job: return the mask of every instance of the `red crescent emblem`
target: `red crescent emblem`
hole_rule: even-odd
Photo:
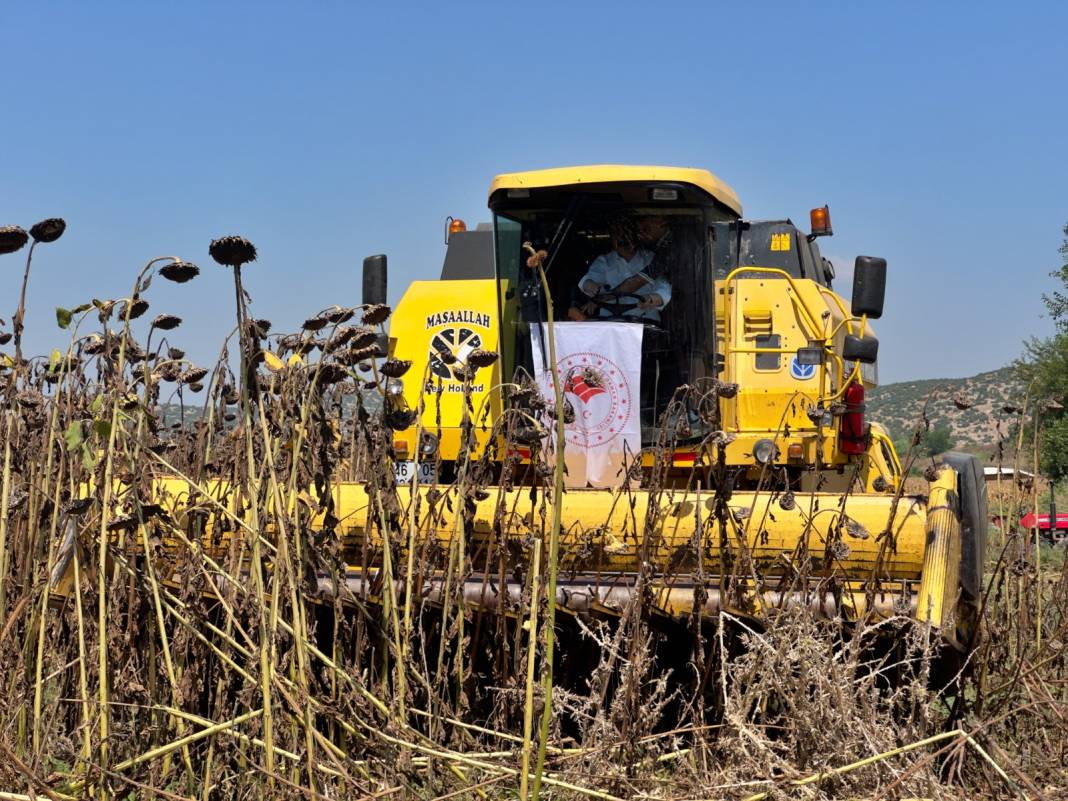
[[[590,386],[581,375],[576,375],[568,378],[563,391],[574,394],[585,403],[597,395],[607,392],[603,387],[595,386]]]

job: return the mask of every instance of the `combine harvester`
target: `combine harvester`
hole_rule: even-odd
[[[930,624],[960,654],[974,641],[982,584],[987,515],[982,469],[970,454],[946,454],[923,495],[906,494],[899,458],[883,428],[865,418],[865,394],[875,385],[878,344],[868,323],[883,313],[886,261],[862,255],[856,259],[850,304],[833,291],[833,267],[816,245],[833,231],[827,207],[813,209],[807,235],[788,220],[746,221],[736,193],[706,170],[604,165],[499,175],[489,189],[493,224],[471,231],[453,219],[441,279],[411,283],[388,322],[388,359],[376,374],[383,397],[382,428],[391,438],[366,481],[330,485],[330,528],[342,536],[346,574],[318,575],[321,595],[398,604],[406,588],[424,604],[459,605],[510,618],[523,616],[535,556],[556,553],[556,607],[579,616],[619,617],[637,599],[645,617],[667,622],[714,618],[719,610],[765,622],[782,608],[803,606],[832,619],[902,616]],[[385,330],[386,258],[364,260],[364,298]],[[197,489],[174,478],[161,480],[157,490],[181,519],[181,499]],[[566,489],[555,487],[556,434],[563,433]],[[225,484],[214,483],[218,503],[237,508]],[[640,264],[641,275],[626,277],[619,264]],[[553,417],[558,407],[566,424],[559,433]],[[322,508],[310,528],[325,528]]]
[[[389,324],[390,355],[414,366],[385,385],[386,418],[392,426],[400,531],[435,532],[445,549],[457,539],[470,560],[462,591],[468,604],[500,611],[518,610],[533,543],[546,540],[552,523],[553,383],[548,354],[554,350],[564,405],[567,475],[560,508],[558,606],[578,614],[618,615],[639,590],[650,613],[675,618],[714,615],[720,608],[755,618],[798,603],[830,617],[907,615],[933,625],[948,642],[962,648],[972,640],[982,583],[987,517],[982,469],[969,454],[946,454],[924,496],[904,494],[901,463],[885,430],[865,418],[864,394],[875,385],[878,343],[868,323],[883,311],[886,261],[862,255],[856,259],[851,304],[832,290],[833,267],[820,253],[816,240],[832,233],[828,208],[813,209],[807,235],[788,220],[746,221],[737,194],[709,172],[697,169],[602,165],[499,175],[489,189],[493,223],[473,231],[452,220],[441,280],[411,283]],[[649,263],[638,281],[580,286],[593,261],[614,249]],[[365,543],[370,498],[363,485],[338,488],[336,514]],[[385,257],[370,257],[364,264],[364,303],[385,302]],[[478,472],[480,488],[450,501],[447,487]],[[362,569],[351,567],[347,583],[359,595],[372,587]],[[439,598],[447,591],[440,576],[423,581],[423,598]],[[669,298],[634,308],[659,286]],[[555,343],[547,341],[551,305]]]

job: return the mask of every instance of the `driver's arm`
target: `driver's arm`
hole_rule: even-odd
[[[659,308],[667,305],[671,298],[671,284],[665,278],[659,278],[650,282],[651,290],[646,296],[647,300],[652,301],[653,306]]]
[[[642,272],[639,272],[622,281],[613,291],[617,293],[625,294],[632,293],[653,282],[654,281]]]
[[[579,281],[579,289],[590,298],[602,293],[606,287],[607,279],[607,261],[603,256],[599,256],[591,263],[587,272]]]
[[[592,297],[600,293],[605,285],[597,283],[593,280],[587,279],[580,284],[580,289],[588,296]]]

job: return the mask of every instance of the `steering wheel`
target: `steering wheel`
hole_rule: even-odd
[[[599,308],[609,312],[609,316],[600,316],[596,319],[606,321],[616,321],[633,322],[641,320],[641,316],[633,316],[625,313],[637,309],[644,298],[634,293],[601,293],[588,299]],[[625,298],[635,299],[636,303],[620,303],[619,300]]]

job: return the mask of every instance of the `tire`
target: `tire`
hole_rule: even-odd
[[[942,456],[942,463],[954,469],[958,476],[958,492],[960,504],[962,547],[962,557],[960,573],[960,584],[965,600],[977,607],[981,600],[989,522],[986,485],[982,467],[978,459],[970,454],[950,451]]]

